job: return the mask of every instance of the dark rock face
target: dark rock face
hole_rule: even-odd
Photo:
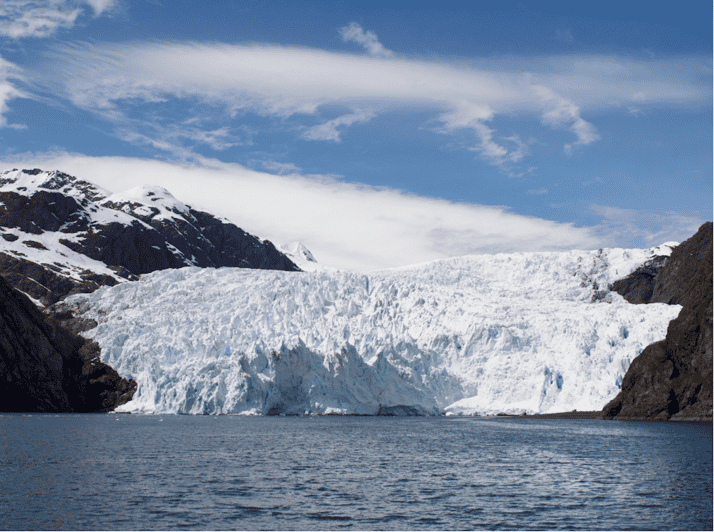
[[[179,203],[166,191],[157,187],[147,187],[139,201],[112,196],[90,183],[59,172],[45,172],[35,169],[0,173],[0,235],[6,244],[0,247],[0,274],[14,286],[47,306],[70,294],[90,292],[103,285],[113,285],[124,280],[134,280],[140,275],[158,270],[188,266],[211,267],[237,267],[299,271],[298,267],[270,243],[249,234],[232,224]],[[54,251],[53,259],[37,260],[37,252]],[[32,187],[19,186],[33,175]],[[7,247],[20,240],[21,246]],[[39,241],[48,236],[51,243]],[[87,257],[93,261],[83,261],[80,257]]]
[[[671,321],[665,339],[650,345],[632,362],[623,380],[621,393],[602,410],[604,419],[639,419],[693,421],[712,421],[712,222],[707,222],[694,236],[675,248],[666,265],[656,277],[650,301],[683,305],[682,310],[677,318]]]
[[[712,286],[711,282],[712,250],[712,223],[708,222],[701,227],[695,235],[673,250],[665,268],[657,276],[650,303],[680,304],[686,308],[700,303],[708,292],[710,304]],[[709,280],[708,291],[702,283],[706,281],[702,276],[702,269],[708,260]]]
[[[619,294],[630,303],[635,304],[645,304],[651,302],[656,282],[656,278],[667,262],[668,257],[664,256],[656,256],[652,260],[648,261],[642,266],[634,271],[626,277],[616,281],[611,285],[610,290]]]
[[[80,293],[89,293],[102,286],[114,286],[118,282],[115,278],[108,275],[96,273],[90,270],[84,270],[79,273],[81,281],[65,276],[60,268],[50,265],[38,264],[22,257],[0,252],[0,275],[13,287],[48,305],[53,303],[65,296]],[[125,277],[129,280],[134,280],[139,278],[127,272]]]
[[[0,278],[0,412],[107,412],[130,400],[136,388],[136,383],[123,380],[113,369],[99,361],[99,347],[95,342],[86,340],[63,328],[56,320],[47,317],[33,305],[27,297],[13,289],[4,279]]]
[[[67,295],[90,292],[102,286],[138,279],[138,275],[169,268],[222,266],[300,271],[298,267],[270,243],[249,234],[232,224],[186,206],[158,187],[140,187],[125,197],[111,194],[92,184],[57,171],[14,170],[0,174],[0,335],[0,411],[41,412],[105,412],[131,400],[137,384],[121,378],[112,368],[100,362],[98,345],[77,335],[97,324],[73,316],[73,309],[58,303]],[[44,316],[28,298],[10,287],[21,291],[48,307]]]

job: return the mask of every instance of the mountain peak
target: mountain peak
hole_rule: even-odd
[[[91,291],[102,285],[113,285],[153,271],[191,266],[256,268],[295,271],[300,269],[269,242],[261,240],[229,222],[190,208],[160,186],[144,185],[116,194],[60,171],[26,170],[13,169],[0,174],[0,274],[16,288],[45,305],[53,303],[70,293]]]
[[[113,194],[102,201],[101,205],[141,217],[145,216],[163,218],[169,218],[184,217],[190,214],[190,208],[178,200],[165,188],[152,185],[141,185],[120,193]]]
[[[3,172],[0,176],[0,190],[30,196],[42,189],[61,192],[69,196],[94,202],[99,201],[111,194],[111,192],[87,181],[82,180],[58,170],[46,171],[36,168],[19,170],[15,169]]]
[[[287,244],[282,244],[277,248],[284,253],[293,257],[299,260],[317,263],[318,261],[316,260],[311,252],[305,245],[298,241]]]

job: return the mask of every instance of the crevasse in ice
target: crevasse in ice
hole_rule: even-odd
[[[366,274],[340,271],[286,272],[226,268],[214,269],[187,268],[155,272],[135,281],[73,297],[88,300],[86,317],[96,318],[100,325],[84,334],[99,341],[103,360],[139,384],[133,400],[119,409],[144,413],[273,414],[339,413],[373,414],[399,406],[410,407],[405,411],[427,413],[480,414],[598,410],[616,394],[630,362],[646,345],[665,337],[668,322],[678,314],[680,307],[660,304],[632,305],[607,290],[608,284],[624,276],[655,254],[668,254],[672,244],[648,249],[551,252],[466,256]]]

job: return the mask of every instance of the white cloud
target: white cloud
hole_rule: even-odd
[[[595,126],[582,117],[583,109],[595,111],[624,107],[636,101],[639,107],[655,104],[707,103],[711,96],[711,78],[697,61],[680,61],[677,77],[667,70],[673,62],[646,62],[604,57],[565,56],[560,58],[483,60],[470,64],[392,57],[373,57],[294,47],[192,43],[141,42],[124,44],[91,44],[56,46],[48,71],[36,73],[37,83],[44,83],[53,92],[60,86],[64,97],[83,109],[97,112],[131,130],[128,115],[137,116],[144,102],[156,103],[151,113],[161,113],[161,103],[177,98],[200,103],[200,114],[211,113],[214,125],[234,127],[239,114],[249,112],[280,119],[292,118],[289,128],[308,139],[339,141],[341,131],[355,123],[365,122],[377,114],[397,110],[430,111],[440,126],[433,129],[449,135],[459,131],[473,135],[469,148],[510,176],[521,174],[514,166],[528,155],[511,130],[505,138],[493,125],[496,117],[539,116],[545,126],[571,132],[573,140],[564,139],[564,150],[593,143],[600,138]],[[320,115],[323,109],[345,107],[353,112],[313,127],[295,125],[302,115]],[[142,130],[137,133],[163,142],[171,140]],[[152,123],[155,116],[147,116],[146,123]]]
[[[513,162],[517,162],[529,153],[528,145],[522,141],[518,135],[511,135],[513,136],[503,138],[506,140],[513,142],[517,147],[516,151],[511,151],[508,156],[508,159]]]
[[[540,188],[526,191],[526,194],[533,195],[543,195],[548,193],[548,189],[542,187]]]
[[[14,39],[30,37],[47,37],[53,34],[59,29],[72,27],[80,16],[86,11],[86,6],[90,6],[95,17],[108,11],[117,5],[117,0],[3,0],[0,4],[0,35]]]
[[[648,247],[670,241],[676,241],[680,242],[692,236],[697,230],[709,218],[699,215],[688,215],[672,211],[638,210],[592,204],[588,209],[602,218],[601,223],[593,228],[594,232],[609,242],[613,242],[622,247]]]
[[[375,33],[371,31],[365,31],[357,22],[352,22],[346,26],[342,27],[339,31],[342,37],[345,42],[354,42],[364,47],[370,55],[378,57],[390,57],[394,55],[393,52],[385,48],[379,41]]]
[[[60,169],[78,177],[92,181],[110,190],[117,191],[148,183],[165,187],[178,198],[192,205],[226,217],[247,231],[278,244],[301,240],[324,264],[340,268],[365,271],[411,264],[439,258],[470,254],[602,247],[602,241],[588,230],[561,223],[510,213],[506,208],[454,202],[409,194],[393,189],[341,182],[328,176],[273,175],[214,160],[204,160],[202,164],[174,164],[155,160],[115,157],[93,157],[64,153],[32,155],[0,161],[0,168],[38,167],[48,169]]]
[[[358,110],[352,113],[340,116],[335,119],[329,121],[309,128],[302,134],[302,139],[313,140],[328,140],[340,142],[340,131],[336,128],[339,126],[349,126],[355,123],[367,122],[377,114],[368,110]]]
[[[570,152],[573,145],[586,145],[599,140],[600,136],[592,125],[581,118],[579,108],[571,102],[560,96],[547,87],[541,86],[533,86],[534,92],[539,96],[546,106],[546,109],[541,118],[544,123],[556,127],[569,126],[569,128],[576,136],[578,140],[574,143],[565,144],[565,151]]]
[[[118,5],[118,0],[84,0],[93,8],[95,16],[99,16],[103,13],[111,10]]]
[[[10,81],[14,79],[22,79],[19,67],[7,61],[0,57],[0,128],[7,127],[20,129],[26,127],[18,124],[8,124],[5,115],[9,110],[8,102],[14,98],[27,97],[29,96],[16,87],[17,86]]]
[[[187,124],[172,124],[164,126],[156,124],[147,124],[137,120],[130,122],[134,129],[128,128],[119,129],[117,133],[119,137],[130,142],[144,143],[177,155],[189,156],[193,151],[181,145],[179,139],[187,139],[199,143],[204,144],[217,151],[221,151],[237,145],[250,144],[238,138],[226,127],[210,130],[206,130]],[[137,131],[138,128],[149,129],[146,134],[142,134]]]
[[[0,128],[9,127],[22,128],[23,126],[12,124],[8,124],[5,116],[4,115],[9,109],[8,102],[12,99],[22,96],[22,93],[15,88],[12,84],[7,81],[0,81]]]
[[[251,168],[259,167],[276,173],[279,175],[292,174],[299,174],[301,169],[292,163],[282,163],[274,161],[253,159],[247,162]]]

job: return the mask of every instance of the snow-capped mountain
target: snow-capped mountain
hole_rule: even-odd
[[[279,245],[277,249],[283,253],[303,271],[310,272],[338,272],[337,268],[323,265],[318,262],[312,253],[305,245],[300,242],[291,242],[293,243]]]
[[[217,269],[182,268],[143,275],[139,281],[100,289],[91,294],[68,297],[62,304],[81,317],[95,320],[99,326],[83,333],[101,345],[102,360],[139,384],[133,400],[119,409],[136,412],[267,414],[343,413],[374,414],[378,412],[480,414],[598,410],[617,394],[629,363],[649,344],[662,338],[681,307],[662,304],[631,305],[608,287],[657,254],[668,255],[671,245],[643,250],[612,249],[550,253],[525,253],[461,257],[368,274],[340,272],[283,272],[225,268]]]
[[[212,267],[228,266],[296,271],[298,267],[270,243],[249,234],[227,221],[194,209],[182,203],[161,187],[143,186],[122,193],[114,194],[91,183],[57,171],[48,172],[36,169],[6,171],[0,175],[0,259],[0,273],[15,287],[27,294],[38,304],[47,305],[70,293],[91,291],[102,285],[113,285],[153,271],[187,266]]]
[[[318,263],[309,249],[300,242],[291,242],[293,243],[279,245],[278,249],[290,257],[303,262],[307,262]]]

